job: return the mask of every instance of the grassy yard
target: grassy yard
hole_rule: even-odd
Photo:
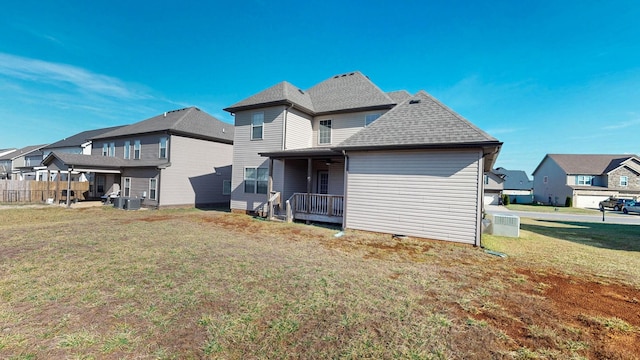
[[[487,247],[508,254],[507,259],[493,256],[471,246],[350,231],[336,238],[336,230],[313,226],[267,222],[240,215],[212,211],[174,210],[127,212],[109,208],[64,209],[53,208],[0,210],[0,359],[106,359],[139,358],[162,359],[326,358],[445,359],[634,359],[640,357],[640,247],[640,226],[556,223],[523,219],[521,239],[484,237]]]

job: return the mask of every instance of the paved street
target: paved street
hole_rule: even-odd
[[[563,221],[586,222],[603,222],[601,212],[597,213],[597,215],[573,214],[569,214],[557,212],[550,213],[544,212],[512,211],[503,206],[487,205],[486,208],[486,212],[490,214],[507,214],[536,219]],[[605,223],[635,225],[640,225],[640,215],[635,214],[631,215],[626,215],[618,211],[607,210],[605,214]]]

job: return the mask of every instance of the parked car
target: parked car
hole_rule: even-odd
[[[624,204],[622,212],[626,214],[631,213],[636,213],[640,214],[640,201],[629,201]]]
[[[603,210],[605,208],[611,208],[617,211],[622,210],[624,206],[627,202],[634,201],[633,199],[611,197],[607,199],[600,202],[599,205],[600,210]]]

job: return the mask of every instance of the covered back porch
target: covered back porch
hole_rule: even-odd
[[[266,217],[271,218],[280,217],[289,222],[296,220],[312,221],[341,224],[343,223],[344,208],[344,199],[345,159],[342,154],[327,148],[314,148],[308,149],[289,150],[275,153],[265,153],[260,155],[269,156],[269,168],[268,191],[269,197]]]

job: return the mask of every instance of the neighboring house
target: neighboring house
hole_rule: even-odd
[[[11,156],[6,156],[13,152],[17,150],[18,149],[13,148],[10,148],[6,149],[0,149],[0,179],[6,179],[10,177],[12,166]]]
[[[8,153],[0,157],[0,178],[7,178],[17,180],[22,180],[35,179],[35,173],[33,168],[39,165],[42,160],[42,152],[41,150],[46,144],[28,146]]]
[[[234,130],[233,125],[224,123],[195,107],[190,107],[164,113],[149,119],[113,130],[90,138],[92,142],[92,154],[86,155],[51,152],[43,162],[50,171],[90,172],[95,174],[90,187],[90,197],[99,197],[105,194],[114,183],[120,185],[121,196],[143,199],[143,206],[154,207],[228,205],[230,195],[231,166]]]
[[[529,179],[525,171],[519,170],[508,170],[502,167],[498,167],[492,172],[503,176],[504,180],[502,194],[509,196],[510,203],[527,204],[531,204],[533,201],[533,181]]]
[[[484,205],[501,205],[503,200],[501,200],[503,192],[505,179],[504,180],[504,175],[496,173],[495,171],[484,172]]]
[[[233,212],[261,212],[287,214],[288,218],[339,223],[345,228],[460,242],[479,245],[483,187],[483,173],[490,170],[502,144],[423,91],[412,96],[406,91],[385,93],[358,71],[334,76],[304,91],[287,82],[282,82],[225,109],[235,115],[235,131],[231,207]]]
[[[42,155],[44,160],[50,153],[54,151],[59,154],[61,153],[74,154],[90,155],[92,150],[92,142],[90,139],[94,137],[117,129],[124,126],[114,126],[116,127],[111,127],[85,131],[81,132],[48,145],[42,148]],[[47,171],[45,166],[36,167],[36,179],[40,181],[47,181]],[[78,180],[85,181],[91,181],[92,179],[93,173],[82,174]],[[66,180],[66,171],[61,171],[62,176],[61,180]],[[50,180],[56,180],[55,178],[56,174],[52,174]],[[72,175],[73,180],[76,180]]]
[[[574,207],[587,208],[598,208],[598,203],[608,197],[630,197],[635,198],[640,196],[640,158],[636,155],[594,155],[572,154],[547,154],[533,172],[534,180],[534,201],[555,205],[564,205],[567,197],[571,198]]]

